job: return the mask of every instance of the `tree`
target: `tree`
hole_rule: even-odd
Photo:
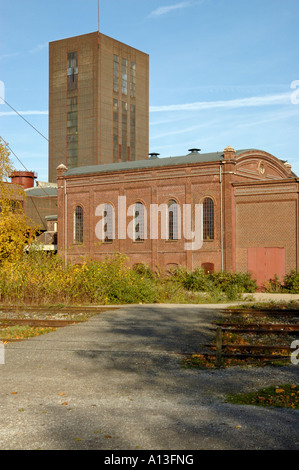
[[[38,228],[34,223],[27,218],[24,212],[23,207],[24,200],[26,196],[24,190],[21,186],[12,184],[8,181],[14,170],[10,157],[10,154],[7,143],[0,137],[0,263],[5,260],[15,260],[24,254],[24,248],[32,242],[36,235]]]

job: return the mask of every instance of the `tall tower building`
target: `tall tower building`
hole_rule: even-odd
[[[62,162],[69,168],[126,161],[142,160],[148,157],[149,113],[149,55],[97,32],[52,42],[49,45],[49,182],[56,182],[56,168]]]

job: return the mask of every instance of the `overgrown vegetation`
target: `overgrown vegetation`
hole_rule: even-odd
[[[9,257],[1,258],[0,263],[0,302],[8,304],[20,304],[45,305],[61,303],[65,305],[72,304],[105,304],[158,303],[215,303],[240,300],[242,293],[252,293],[256,291],[256,283],[248,273],[232,273],[222,272],[206,274],[201,268],[191,272],[181,267],[169,273],[159,271],[154,273],[147,265],[139,264],[130,269],[126,255],[119,254],[109,257],[102,261],[86,260],[76,265],[70,263],[66,265],[60,256],[47,254],[41,251],[32,249],[13,260]]]
[[[255,284],[247,274],[234,274],[224,273],[204,274],[203,270],[198,269],[191,273],[180,268],[171,273],[153,273],[147,265],[139,264],[130,269],[126,256],[119,254],[107,258],[103,261],[85,260],[81,265],[65,264],[59,256],[50,255],[33,249],[16,260],[2,259],[0,266],[0,299],[1,303],[46,305],[55,303],[70,304],[107,304],[154,303],[201,303],[225,301],[235,299],[241,292],[254,291]]]
[[[299,274],[296,270],[292,270],[289,274],[285,275],[282,281],[279,280],[277,276],[275,276],[266,283],[264,288],[265,292],[274,293],[293,293],[291,294],[299,293]]]
[[[223,271],[206,274],[203,269],[198,268],[191,272],[180,267],[172,272],[172,280],[176,280],[183,287],[189,291],[196,292],[211,292],[215,296],[225,294],[226,300],[235,300],[239,298],[241,293],[254,293],[257,289],[256,281],[252,279],[250,273],[230,273]]]

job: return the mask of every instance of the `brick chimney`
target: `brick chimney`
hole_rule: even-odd
[[[60,164],[56,169],[57,173],[57,177],[59,177],[63,176],[63,174],[67,171],[67,167],[63,164]]]

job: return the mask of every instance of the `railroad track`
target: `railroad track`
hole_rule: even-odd
[[[0,328],[17,325],[21,326],[44,327],[51,327],[56,328],[68,326],[77,323],[81,323],[85,320],[73,320],[41,319],[16,319],[0,318]]]
[[[287,334],[298,335],[299,331],[299,324],[285,324],[287,323],[279,324],[274,324],[270,323],[264,324],[242,324],[225,322],[223,323],[218,323],[218,326],[222,328],[222,331],[226,331],[244,333],[268,333],[283,334]]]
[[[230,344],[222,344],[221,357],[231,358],[246,359],[246,358],[267,359],[285,359],[290,357],[290,352],[294,350],[288,346],[259,345],[248,345],[232,343]],[[206,344],[205,346],[216,352],[216,345]],[[208,353],[206,355],[215,356],[215,353]],[[282,354],[285,350],[288,354]],[[251,351],[255,352],[257,351],[258,353],[253,354]],[[266,351],[272,351],[272,354],[269,352]],[[231,352],[228,351],[231,350]]]
[[[240,359],[271,359],[271,361],[285,359],[289,359],[292,349],[290,345],[276,345],[275,342],[269,345],[265,344],[253,344],[223,343],[223,334],[228,332],[238,334],[246,333],[262,335],[286,335],[299,336],[299,323],[294,323],[299,317],[299,311],[290,309],[276,309],[272,310],[268,309],[226,309],[221,311],[222,314],[246,316],[244,315],[250,315],[258,317],[289,317],[292,323],[275,323],[261,322],[257,323],[231,322],[217,322],[217,326],[211,329],[216,332],[216,345],[215,343],[201,345],[209,349],[213,352],[204,352],[203,355],[207,357],[216,356],[216,364],[219,368],[223,358]]]
[[[285,316],[289,317],[298,318],[299,320],[299,310],[293,309],[259,309],[250,308],[246,309],[225,309],[221,310],[221,313],[235,315],[241,315],[264,316],[276,316],[281,317]]]
[[[70,307],[65,306],[61,307],[57,306],[44,307],[36,306],[0,306],[0,312],[19,313],[24,312],[50,313],[51,315],[56,314],[63,313],[68,312],[66,313],[97,312],[101,312],[113,309],[117,309],[120,307],[116,305],[109,305],[105,306],[68,306]]]

